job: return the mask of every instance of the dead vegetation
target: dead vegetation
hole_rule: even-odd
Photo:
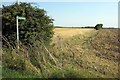
[[[27,47],[26,47],[21,44],[20,48],[19,53],[17,53],[17,49],[8,50],[8,51],[3,50],[3,65],[4,63],[5,67],[9,67],[15,70],[25,72],[32,72],[32,73],[40,76],[46,78],[71,78],[69,77],[76,78],[117,78],[118,76],[118,55],[120,52],[118,52],[118,45],[119,43],[117,29],[104,29],[100,30],[88,29],[73,29],[66,28],[68,29],[62,28],[53,30],[55,31],[55,35],[54,35],[52,44],[49,46],[45,46],[45,45],[38,42],[35,42],[35,45]]]
[[[90,74],[93,74],[97,77],[108,78],[117,77],[118,75],[118,59],[119,55],[118,48],[119,41],[118,40],[118,30],[116,29],[103,29],[99,31],[93,30],[86,30],[86,32],[84,32],[84,30],[82,34],[80,34],[78,33],[77,35],[70,37],[71,34],[69,34],[70,32],[67,35],[67,29],[62,29],[65,30],[66,30],[66,34],[65,32],[64,34],[62,30],[61,32],[64,37],[61,36],[63,38],[63,42],[62,40],[56,40],[59,41],[55,44],[54,45],[54,49],[57,49],[57,52],[54,53],[55,56],[60,58],[61,57],[62,57],[61,62],[65,64],[62,65],[64,66],[68,64],[72,66],[74,65],[75,66],[79,67],[80,69],[84,69],[86,71],[90,72]],[[74,31],[76,32],[78,31],[70,29],[71,33]],[[80,33],[82,32],[82,30],[79,29]],[[65,40],[64,38],[66,35],[67,37]],[[59,31],[58,29],[59,33],[60,33],[60,28]],[[57,31],[56,32],[57,34]],[[69,39],[68,37],[69,36]]]

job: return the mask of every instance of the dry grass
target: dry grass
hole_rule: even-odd
[[[96,31],[93,29],[89,29],[75,28],[55,28],[54,31],[55,33],[52,39],[54,44],[55,43],[56,43],[61,40],[62,41],[77,35],[85,35],[92,31]]]
[[[98,31],[92,29],[88,29],[68,28],[57,28],[53,31],[55,31],[55,34],[53,38],[53,43],[55,43],[54,49],[57,51],[53,53],[53,54],[60,58],[61,56],[61,62],[65,64],[62,65],[64,66],[68,64],[71,64],[71,66],[76,66],[80,68],[78,69],[83,69],[95,75],[94,77],[110,78],[117,77],[118,75],[118,60],[117,62],[119,52],[118,51],[118,30],[114,29],[105,29]]]
[[[27,71],[31,72],[31,69],[33,73],[38,73],[35,71],[39,71],[41,73],[40,76],[42,75],[42,77],[54,77],[52,78],[59,77],[67,77],[65,75],[70,78],[72,74],[75,78],[76,77],[81,76],[81,78],[117,78],[118,72],[118,64],[117,60],[119,52],[116,50],[118,50],[118,46],[119,40],[117,40],[117,32],[115,29],[111,30],[108,29],[97,31],[93,29],[89,29],[71,28],[54,28],[55,34],[53,38],[52,37],[54,45],[50,46],[46,46],[42,44],[37,44],[40,42],[36,42],[35,46],[33,46],[26,48],[21,48],[21,54],[18,54],[13,51],[11,52],[13,53],[7,52],[5,53],[3,58],[4,60],[4,57],[7,62],[12,60],[14,64],[16,64],[14,60],[10,59],[10,55],[15,58],[19,57],[20,61],[24,59],[28,61],[25,61],[26,72]],[[78,74],[73,75],[75,73],[80,73]],[[20,64],[18,64],[18,68]],[[21,45],[22,47],[24,46],[22,45]],[[22,56],[23,53],[23,58]],[[7,65],[9,64],[8,62]],[[68,69],[69,67],[69,71]]]

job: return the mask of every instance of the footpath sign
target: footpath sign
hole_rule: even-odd
[[[18,17],[18,19],[23,20],[27,19],[24,17]]]

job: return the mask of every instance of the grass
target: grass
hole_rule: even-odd
[[[20,71],[12,70],[7,68],[3,68],[3,77],[8,78],[113,78],[118,76],[116,76],[117,72],[117,63],[111,61],[107,59],[102,58],[98,56],[95,55],[98,54],[98,51],[97,51],[91,47],[91,41],[94,40],[95,37],[98,36],[99,32],[100,31],[95,31],[93,32],[88,33],[90,34],[81,35],[77,35],[68,39],[58,43],[51,46],[46,46],[37,42],[36,41],[35,46],[33,46],[25,48],[24,47],[22,44],[20,48],[19,54],[16,54],[16,49],[10,52],[9,51],[7,52],[3,51],[3,63],[4,63],[8,64],[6,66],[18,67],[17,69],[21,69],[22,70],[24,68],[24,70],[20,72]],[[112,71],[116,74],[114,74],[110,71]],[[26,74],[23,74],[23,72],[26,72]],[[20,67],[21,65],[25,67],[21,67]],[[22,63],[20,62],[23,61]],[[37,73],[38,72],[40,73]]]
[[[42,77],[31,73],[24,73],[13,70],[9,69],[5,67],[3,67],[2,72],[3,79],[4,78],[40,78]]]
[[[57,70],[51,73],[52,74],[48,77],[51,78],[81,78],[85,77],[85,75],[84,77],[82,73],[79,73],[81,72],[77,70],[70,68],[72,69],[66,68],[68,69]]]
[[[88,33],[90,34],[81,35],[77,35],[73,37],[68,39],[61,43],[61,45],[56,45],[54,46],[59,46],[59,51],[55,54],[60,56],[58,57],[62,59],[59,59],[63,64],[64,65],[68,64],[72,66],[74,65],[75,66],[73,67],[78,66],[76,69],[80,68],[81,69],[85,69],[89,74],[89,70],[91,74],[95,74],[90,78],[94,77],[92,78],[96,77],[101,78],[99,77],[106,78],[116,78],[118,73],[117,70],[118,67],[116,62],[110,61],[109,59],[105,59],[98,56],[95,54],[102,54],[102,51],[101,53],[95,49],[91,47],[94,45],[91,45],[91,41],[97,41],[93,38],[96,38],[98,35],[99,34],[103,35],[103,37],[100,38],[106,38],[104,36],[104,35],[108,34],[104,32],[108,32],[106,31],[96,31],[92,32]],[[103,42],[105,44],[106,42],[101,41],[101,40],[99,37],[99,41]],[[84,77],[88,77],[87,76],[86,72]],[[110,67],[105,67],[105,66],[109,66]],[[101,44],[98,45],[102,46]],[[54,48],[55,50],[57,49],[55,48]],[[112,53],[107,53],[110,54]],[[61,46],[62,44],[62,48]],[[114,66],[114,70],[113,68]],[[98,48],[99,50],[99,47]]]

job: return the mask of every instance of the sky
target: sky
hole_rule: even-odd
[[[102,23],[104,27],[118,27],[118,0],[111,0],[107,1],[109,0],[103,1],[97,0],[96,1],[94,0],[89,1],[87,0],[82,1],[84,0],[78,1],[79,0],[74,0],[74,3],[73,0],[67,0],[67,2],[64,2],[65,0],[61,2],[58,0],[59,2],[53,0],[49,0],[49,3],[48,0],[45,0],[43,3],[43,0],[39,1],[41,0],[34,0],[36,1],[30,0],[23,0],[26,1],[33,2],[37,3],[37,6],[42,9],[45,9],[47,11],[47,15],[48,15],[55,20],[54,23],[55,26],[72,27],[79,27],[92,26],[96,26],[94,25]],[[9,2],[11,1],[12,3],[16,1],[17,0],[3,0],[5,1],[1,3],[5,4],[4,2]],[[6,3],[8,4],[10,3]]]
[[[36,2],[118,2],[120,0],[20,0],[18,1],[23,1]],[[5,2],[13,2],[17,0],[0,0],[0,1]]]

